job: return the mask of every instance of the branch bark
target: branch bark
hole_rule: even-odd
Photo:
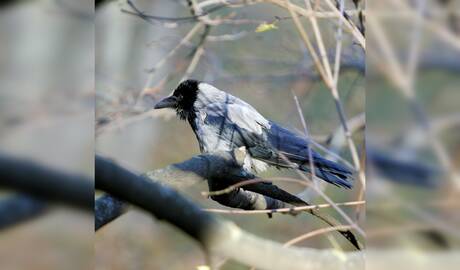
[[[40,200],[35,199],[30,196],[19,194],[21,195],[14,195],[4,199],[0,200],[0,231],[7,229],[13,226],[26,221],[37,217],[45,213],[47,209],[47,205]]]
[[[181,189],[206,180],[211,190],[219,190],[242,181],[255,178],[255,176],[245,171],[241,166],[242,158],[238,158],[238,151],[234,152],[222,152],[211,154],[201,154],[181,163],[173,164],[162,169],[151,171],[141,175],[144,179],[172,187],[177,189]],[[235,207],[248,210],[262,210],[284,208],[289,204],[295,206],[310,204],[268,182],[245,185],[244,189],[238,189],[226,194],[210,197],[221,204],[231,207]],[[96,223],[96,230],[113,220],[125,212],[127,208],[120,201],[120,207],[121,211],[97,211]],[[331,226],[337,226],[341,224],[330,216],[320,212],[315,209],[308,209],[308,213],[320,219]],[[349,230],[342,230],[338,232],[343,235],[355,248],[360,249],[361,245],[353,233]],[[106,197],[96,199],[96,208],[103,208]],[[117,201],[116,197],[111,200]],[[96,172],[99,170],[96,165]]]
[[[45,167],[34,162],[11,157],[10,156],[0,155],[0,187],[11,189],[34,196],[34,197],[44,201],[62,203],[70,206],[82,208],[88,210],[94,210],[94,189],[93,182],[84,176],[66,173]]]
[[[4,188],[19,193],[5,198],[0,198],[0,230],[6,229],[20,223],[37,217],[45,213],[48,209],[48,203],[57,203],[90,211],[94,210],[94,187],[92,181],[83,176],[71,174],[46,167],[31,161],[0,154],[0,188]]]
[[[248,265],[252,265],[262,269],[308,269],[312,270],[343,269],[362,269],[364,260],[362,252],[354,252],[346,254],[339,254],[333,250],[319,250],[307,248],[284,247],[278,243],[257,237],[245,232],[232,223],[216,217],[205,212],[172,189],[134,174],[103,158],[96,157],[96,188],[107,192],[125,201],[138,206],[150,212],[157,218],[170,223],[196,240],[204,249],[212,254],[223,256],[233,259]]]
[[[239,165],[235,163],[235,160],[231,153],[222,153],[219,155],[212,155],[204,154],[195,156],[190,159],[180,163],[173,164],[163,168],[146,172],[140,176],[157,183],[171,187],[178,190],[184,189],[209,179],[219,179],[223,182],[235,182],[244,179],[249,179],[253,176],[243,171]],[[115,219],[127,211],[128,207],[122,202],[110,196],[97,198],[95,204],[96,209],[103,209],[107,204],[107,200],[111,200],[112,203],[117,202],[120,211],[96,211],[96,218],[97,222],[96,226],[96,230]],[[254,201],[253,205],[260,205],[260,203]],[[261,199],[259,196],[257,199]]]

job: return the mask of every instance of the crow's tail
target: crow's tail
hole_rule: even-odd
[[[243,187],[244,189],[258,193],[296,206],[309,206],[310,204],[304,201],[296,196],[289,193],[280,188],[275,185],[267,183],[257,183],[253,184],[250,184]],[[309,209],[308,212],[314,216],[320,219],[327,224],[333,227],[341,225],[338,221],[331,216],[325,213],[321,213],[316,209]],[[352,230],[345,229],[337,231],[342,235],[354,246],[359,250],[361,249],[361,245],[355,235],[350,231]]]
[[[316,176],[334,185],[348,188],[352,188],[352,171],[344,166],[332,161],[319,157],[314,157],[315,174]],[[310,168],[310,164],[308,162],[301,165],[300,169],[304,171],[311,172]]]

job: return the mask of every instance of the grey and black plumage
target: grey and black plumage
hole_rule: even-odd
[[[247,170],[259,172],[270,166],[281,168],[297,168],[309,173],[310,167],[308,145],[308,140],[288,130],[273,122],[266,119],[250,105],[242,100],[216,88],[209,84],[193,80],[186,80],[179,85],[170,96],[165,98],[155,105],[155,109],[168,108],[174,108],[180,118],[189,122],[196,136],[202,153],[209,153],[223,151],[231,151],[235,149],[244,147],[246,154],[243,167]],[[351,170],[335,162],[326,159],[311,149],[316,176],[337,186],[351,188],[352,174]],[[310,205],[300,198],[268,182],[245,185],[243,188],[295,206]],[[319,213],[314,208],[308,211],[331,226],[338,226],[339,224],[335,219],[327,215]],[[337,231],[359,250],[360,245],[357,239],[349,229]],[[287,158],[288,162],[283,159],[282,155]]]
[[[268,165],[280,168],[296,168],[310,173],[309,151],[307,139],[265,118],[249,104],[238,98],[218,89],[210,84],[194,80],[186,80],[179,85],[171,95],[163,99],[154,108],[174,108],[180,118],[189,122],[198,140],[201,152],[210,153],[217,151],[230,151],[236,148],[244,147],[247,153],[244,164],[245,169],[258,172],[265,170]],[[311,149],[316,176],[334,185],[348,188],[352,188],[352,171],[346,167],[335,162],[326,159],[318,153]]]

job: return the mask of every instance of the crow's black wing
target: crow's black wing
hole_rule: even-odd
[[[291,167],[299,168],[304,171],[310,172],[310,165],[309,158],[308,143],[305,139],[286,129],[274,123],[267,120],[248,104],[242,103],[215,103],[207,106],[205,123],[206,129],[212,129],[211,134],[216,134],[215,138],[212,136],[202,136],[208,139],[209,145],[218,145],[215,147],[207,147],[213,150],[228,150],[245,146],[251,157],[265,162],[273,166],[290,168]],[[335,162],[325,159],[318,153],[312,150],[312,155],[315,168],[315,175],[324,180],[335,185],[351,188],[351,171],[347,168]],[[281,154],[285,156],[289,161],[283,159]]]
[[[268,129],[264,129],[265,142],[250,149],[250,153],[254,158],[262,160],[272,165],[282,167],[292,167],[292,163],[298,168],[304,171],[310,172],[310,168],[308,144],[307,140],[284,128],[271,121]],[[352,174],[351,170],[342,165],[324,158],[318,153],[311,149],[315,171],[315,175],[324,180],[335,185],[351,188],[351,178]],[[288,163],[281,155],[284,155],[289,161]]]

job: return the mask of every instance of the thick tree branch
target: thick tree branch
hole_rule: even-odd
[[[224,182],[235,182],[242,179],[251,179],[253,176],[243,171],[239,165],[235,163],[235,159],[232,154],[226,152],[219,155],[209,155],[205,154],[195,156],[190,159],[180,163],[173,164],[163,168],[146,172],[142,176],[160,184],[166,185],[175,189],[180,190],[210,179],[220,179]],[[97,222],[96,226],[96,230],[100,228],[111,221],[124,213],[128,209],[123,204],[115,198],[109,196],[98,198],[95,203],[97,209],[102,209],[106,207],[107,201],[110,197],[111,203],[117,202],[118,207],[121,211],[96,211],[96,218]],[[255,202],[253,204],[259,204]]]
[[[32,219],[41,215],[46,212],[47,208],[46,204],[39,200],[33,198],[33,197],[25,195],[14,195],[7,198],[0,200],[0,231],[8,228],[28,220]]]
[[[86,210],[93,210],[94,196],[94,189],[93,182],[85,177],[66,173],[45,167],[34,162],[0,154],[0,188],[4,188],[20,194],[2,197],[0,201],[0,230],[6,229],[20,223],[37,217],[45,213],[48,208],[48,203],[57,203],[79,208]]]
[[[168,166],[162,169],[151,171],[141,176],[157,183],[165,184],[176,189],[182,189],[192,185],[203,181],[207,181],[211,191],[225,188],[233,184],[250,179],[254,179],[256,177],[242,169],[241,164],[242,159],[239,155],[238,150],[234,152],[222,152],[211,154],[204,154],[193,157],[186,161]],[[262,182],[245,185],[244,190],[238,189],[227,194],[211,197],[216,201],[227,206],[251,210],[262,210],[282,208],[287,207],[286,203],[293,205],[310,205],[293,195],[269,183]],[[96,230],[114,219],[123,213],[123,210],[110,212],[97,211],[96,223]],[[319,218],[329,225],[334,226],[340,225],[340,223],[331,217],[314,209],[309,209],[308,213]],[[350,230],[343,230],[339,232],[353,245],[360,250],[360,245],[357,239]],[[102,208],[107,197],[96,199],[96,208]],[[123,209],[121,202],[119,208]],[[114,201],[118,200],[113,198]]]
[[[235,183],[244,179],[245,180],[254,178],[254,176],[243,170],[232,152],[220,152],[215,154],[203,154],[195,156],[190,159],[183,162],[170,165],[164,168],[147,172],[144,174],[147,178],[167,184],[174,188],[183,188],[211,179],[219,179],[223,182],[230,183]]]
[[[103,226],[121,215],[126,211],[127,205],[123,202],[109,195],[105,194],[100,197],[96,200],[95,207],[95,229],[96,231]]]
[[[23,193],[29,194],[37,198],[45,201],[62,203],[68,205],[90,210],[94,210],[94,189],[93,182],[89,179],[83,176],[65,173],[39,165],[34,162],[19,159],[2,155],[0,155],[0,187],[14,190]]]
[[[307,248],[284,247],[278,243],[257,237],[241,230],[234,224],[206,213],[172,189],[138,176],[118,166],[112,162],[96,156],[96,188],[103,190],[125,201],[138,206],[148,211],[160,219],[172,224],[199,242],[205,249],[213,254],[224,256],[238,261],[248,265],[253,265],[262,269],[322,269],[359,269],[363,267],[363,258],[361,252],[355,252],[347,254],[339,254],[332,250],[318,250]]]

